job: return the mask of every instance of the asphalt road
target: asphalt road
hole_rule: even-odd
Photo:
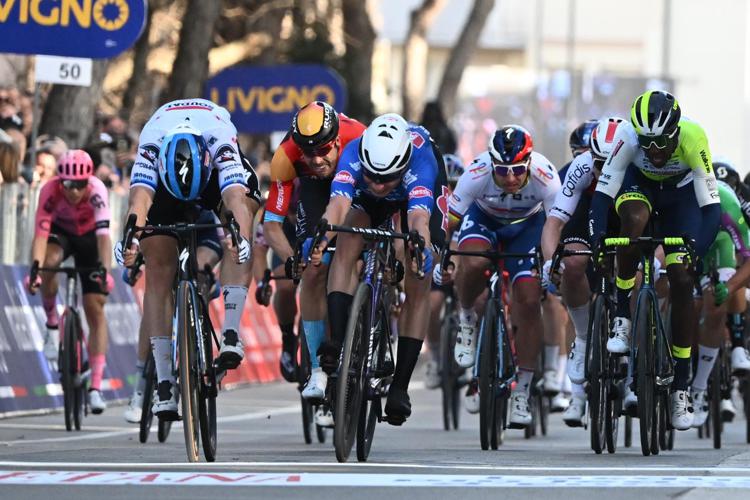
[[[329,434],[326,444],[303,444],[298,398],[295,386],[280,383],[222,392],[220,396],[219,449],[217,463],[187,464],[181,427],[174,427],[167,443],[159,444],[154,433],[146,445],[138,443],[137,427],[122,420],[122,406],[111,406],[102,416],[87,416],[82,432],[65,432],[62,414],[15,418],[0,421],[0,499],[100,499],[140,498],[179,499],[204,497],[237,498],[350,498],[356,494],[358,500],[389,497],[421,499],[449,498],[533,498],[573,495],[578,498],[678,498],[683,499],[750,498],[750,446],[745,443],[745,421],[739,418],[725,429],[723,449],[714,451],[711,441],[698,439],[696,431],[679,432],[674,450],[654,457],[643,457],[638,446],[636,423],[633,448],[620,447],[615,455],[595,455],[589,448],[589,432],[565,427],[558,415],[551,416],[549,436],[526,440],[521,431],[507,431],[505,444],[497,451],[480,451],[476,416],[463,412],[460,431],[443,432],[439,392],[424,390],[419,383],[412,391],[413,416],[402,428],[379,424],[368,464],[337,464]]]

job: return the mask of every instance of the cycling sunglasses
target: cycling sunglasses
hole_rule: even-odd
[[[496,164],[493,159],[492,163],[495,174],[501,177],[508,177],[512,171],[513,176],[518,177],[524,175],[528,171],[530,163],[530,158],[525,161],[520,163],[508,165],[504,165]]]
[[[648,136],[638,135],[638,141],[641,148],[645,150],[650,149],[653,145],[658,149],[664,149],[668,146],[679,130],[677,127],[671,134],[666,135],[652,136]]]
[[[74,190],[72,189],[80,190],[84,189],[88,184],[89,180],[75,180],[67,179],[62,181],[62,186],[67,190]]]
[[[405,172],[405,170],[391,174],[383,175],[374,174],[365,170],[363,173],[364,177],[372,182],[379,184],[384,184],[389,183],[396,180],[400,180],[403,176]]]
[[[313,149],[303,149],[303,154],[308,157],[322,157],[328,155],[335,145],[335,139],[327,144],[318,147]]]

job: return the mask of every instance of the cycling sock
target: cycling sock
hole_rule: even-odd
[[[225,313],[223,331],[232,330],[239,332],[241,317],[248,291],[246,286],[228,285],[223,288],[223,293]]]
[[[557,371],[558,367],[559,345],[544,345],[544,352],[545,356],[544,361],[544,370]]]
[[[476,325],[477,321],[477,316],[476,311],[472,308],[466,309],[462,307],[460,309],[460,321],[463,323]]]
[[[294,323],[289,323],[291,324],[279,325],[282,332],[282,341],[283,351],[291,353],[296,353],[297,343],[297,338],[294,332]]]
[[[569,389],[570,382],[566,371],[568,355],[563,354],[558,355],[557,373],[558,381],[560,382],[564,392],[570,392]]]
[[[415,367],[423,344],[422,340],[407,337],[399,336],[398,339],[397,360],[392,386],[402,390],[407,391],[412,374]]]
[[[106,359],[104,354],[90,354],[90,358],[89,360],[91,371],[91,380],[90,389],[95,390],[100,390],[103,377],[104,368],[105,368]]]
[[[733,314],[729,314],[728,323],[731,335],[731,342],[732,348],[743,347],[745,346],[744,341],[744,337],[745,315],[742,313],[737,313]]]
[[[352,306],[353,296],[343,292],[335,291],[328,294],[328,318],[330,325],[332,341],[337,345],[341,346],[346,334],[346,329],[351,307]]]
[[[635,283],[635,277],[629,279],[625,279],[617,276],[616,281],[616,298],[617,302],[616,309],[616,316],[631,319],[630,304],[630,295]]]
[[[150,340],[156,369],[158,382],[168,381],[173,383],[172,367],[171,358],[172,354],[171,337],[161,336],[159,337],[151,337]]]
[[[45,312],[46,316],[46,326],[53,329],[58,327],[59,322],[59,318],[57,310],[57,305],[56,296],[55,295],[48,297],[43,295],[42,300],[43,308]]]
[[[672,352],[675,362],[675,371],[674,380],[672,384],[672,390],[687,390],[689,383],[691,372],[690,368],[691,356],[691,347],[680,347],[674,344],[672,346]]]
[[[692,382],[692,388],[695,390],[706,390],[708,378],[712,370],[720,348],[712,348],[701,345],[699,345],[698,362],[696,372]]]
[[[309,321],[303,320],[303,326],[309,354],[311,367],[314,369],[320,367],[319,359],[317,353],[320,346],[325,339],[325,320],[319,320]]]
[[[135,365],[136,369],[136,379],[135,383],[134,392],[138,392],[142,393],[145,389],[146,379],[144,375],[145,361],[137,360]]]
[[[577,384],[573,383],[571,389],[571,393],[573,397],[582,398],[586,399],[586,394],[584,388],[582,384]]]
[[[580,307],[568,307],[567,309],[574,326],[576,338],[586,342],[587,337],[590,309],[590,301]]]
[[[562,382],[561,384],[562,388],[562,392],[566,394],[570,394],[572,391],[572,383],[570,379],[567,375],[568,374],[564,373],[562,378]]]
[[[519,368],[517,374],[517,384],[513,391],[524,391],[528,397],[530,387],[534,374],[534,370],[531,370],[523,368]]]

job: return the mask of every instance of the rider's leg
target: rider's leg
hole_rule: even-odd
[[[567,372],[572,382],[580,384],[584,379],[584,370],[585,356],[590,310],[590,301],[591,293],[588,279],[586,274],[590,259],[586,256],[571,256],[564,259],[565,266],[562,275],[562,282],[561,289],[575,334],[575,339],[568,363]],[[587,246],[581,243],[571,243],[565,246],[567,250],[588,250]]]
[[[50,360],[56,360],[58,357],[59,333],[59,320],[57,306],[58,279],[56,273],[41,272],[42,284],[40,289],[42,302],[46,317],[46,326],[47,330],[45,338],[44,351],[45,357]],[[64,258],[64,252],[62,247],[53,240],[48,240],[44,262],[41,267],[58,267]]]
[[[88,344],[89,362],[91,370],[91,379],[90,388],[96,390],[100,390],[105,364],[105,359],[108,341],[106,320],[104,312],[104,305],[106,301],[106,296],[100,293],[85,293],[83,296],[83,306],[89,327],[89,340]]]
[[[242,315],[247,296],[249,283],[252,277],[252,261],[238,264],[228,251],[224,248],[224,254],[221,262],[220,279],[222,284],[225,314],[222,329],[222,335],[219,362],[227,368],[236,368],[244,357],[244,347],[239,334]]]
[[[326,296],[327,290],[327,278],[329,266],[325,263],[318,266],[307,266],[303,272],[301,281],[300,302],[301,313],[312,369],[319,368],[318,350],[326,339],[326,326],[327,304]]]
[[[544,338],[544,389],[546,393],[554,394],[559,393],[562,387],[558,376],[560,345],[565,335],[565,329],[567,318],[567,313],[558,296],[548,292],[542,301]]]
[[[517,389],[528,393],[533,375],[536,370],[538,357],[541,351],[543,334],[543,325],[540,305],[541,297],[541,291],[538,279],[529,275],[518,276],[514,281],[511,296],[512,324],[518,358],[518,364],[519,368]]]

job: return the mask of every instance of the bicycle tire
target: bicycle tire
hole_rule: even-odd
[[[741,386],[743,401],[744,411],[746,419],[746,443],[750,443],[750,380],[746,377],[742,379]]]
[[[619,432],[620,416],[622,412],[622,394],[625,393],[621,390],[622,384],[613,385],[615,374],[620,372],[619,359],[609,355],[609,375],[613,378],[610,378],[607,405],[607,418],[605,423],[606,446],[608,454],[614,454],[617,449],[617,443]]]
[[[711,432],[713,440],[713,445],[714,449],[721,449],[721,437],[723,424],[720,410],[721,398],[721,365],[723,361],[723,352],[720,350],[712,369],[709,380],[709,410],[711,418]]]
[[[157,419],[158,421],[157,436],[159,443],[165,443],[171,431],[172,421],[163,420]]]
[[[633,417],[626,415],[625,418],[625,430],[623,438],[623,445],[626,449],[632,447],[632,423]]]
[[[479,387],[480,409],[480,444],[482,450],[488,450],[491,446],[497,450],[496,425],[496,399],[497,367],[498,363],[496,342],[497,334],[491,326],[496,324],[496,314],[494,300],[488,300],[480,327],[479,360]]]
[[[496,416],[496,438],[498,446],[504,444],[505,431],[507,424],[508,400],[508,394],[501,394],[497,399]]]
[[[156,375],[155,374],[155,365],[153,355],[149,354],[144,369],[140,376],[145,377],[145,382],[143,395],[142,410],[139,426],[139,439],[140,443],[146,443],[148,439],[153,419],[152,402]]]
[[[609,320],[607,312],[606,297],[599,294],[595,300],[593,311],[593,319],[589,341],[591,347],[589,351],[591,357],[587,360],[589,389],[588,393],[590,418],[590,447],[597,454],[601,454],[606,446],[607,440],[607,405],[609,397],[606,376],[606,365],[608,358],[606,344],[609,334]]]
[[[178,286],[176,303],[177,337],[179,356],[178,362],[179,366],[179,383],[181,395],[182,421],[187,455],[189,462],[199,462],[200,454],[199,448],[200,440],[200,424],[198,412],[198,385],[195,356],[196,348],[196,333],[191,325],[193,319],[191,286],[186,282],[180,282]]]
[[[72,352],[74,353],[73,374],[74,375],[73,392],[74,397],[73,402],[73,423],[76,431],[80,431],[84,413],[84,409],[87,404],[87,393],[86,380],[82,379],[83,369],[83,352],[85,348],[80,321],[79,315],[75,311],[72,315],[74,328],[73,335],[71,336],[73,345]]]
[[[656,336],[656,321],[652,316],[655,311],[651,294],[645,293],[639,297],[635,329],[635,336],[637,340],[637,351],[636,355],[637,371],[637,380],[636,384],[638,400],[638,412],[640,436],[642,454],[649,457],[654,451],[652,445],[657,437],[658,413],[658,404],[656,393],[654,340]]]
[[[337,383],[337,390],[334,419],[334,445],[336,457],[339,462],[346,462],[349,456],[356,437],[365,385],[366,358],[369,342],[364,341],[369,333],[369,309],[371,290],[367,284],[360,283],[355,293],[350,311],[343,348],[343,353]]]
[[[548,421],[550,410],[550,398],[541,394],[538,397],[539,409],[538,407],[539,415],[539,428],[541,436],[547,436],[548,428]]]
[[[361,407],[360,421],[358,425],[356,453],[359,462],[364,462],[368,459],[372,444],[376,426],[382,414],[382,394],[379,387],[373,389],[372,384],[366,383],[366,394]],[[375,330],[373,342],[373,362],[369,369],[371,373],[378,372],[385,362],[390,336],[385,322],[389,320],[389,313],[381,306],[379,310],[379,320],[375,323],[381,326]]]
[[[298,326],[299,350],[299,360],[297,367],[298,390],[301,392],[309,376],[310,368],[310,362],[306,343],[306,339],[301,320]],[[313,405],[300,395],[300,403],[302,422],[303,437],[305,444],[312,444],[312,432],[314,424],[314,414]]]
[[[381,412],[382,400],[378,397],[370,402],[362,402],[361,409],[360,421],[358,425],[357,438],[356,454],[359,462],[366,462],[370,453],[376,426],[378,422],[378,418]]]
[[[74,386],[73,377],[74,363],[71,350],[66,344],[66,340],[71,338],[74,334],[74,322],[71,309],[66,309],[62,318],[62,327],[63,337],[59,349],[60,371],[60,380],[63,399],[63,403],[65,426],[67,431],[73,431]]]
[[[204,456],[208,462],[214,462],[216,458],[218,441],[217,440],[217,419],[216,400],[218,389],[214,370],[212,337],[211,326],[206,326],[205,322],[210,320],[201,298],[198,298],[203,323],[202,338],[202,346],[204,350],[205,368],[205,373],[200,373],[197,355],[195,365],[197,370],[198,392],[199,425],[202,445]],[[198,354],[197,349],[194,353]]]
[[[447,304],[444,308],[444,313],[440,333],[440,369],[442,404],[443,427],[445,431],[449,431],[454,423],[453,415],[454,409],[454,393],[457,389],[453,366],[454,366],[453,346],[452,341],[455,337],[451,331],[452,321],[449,317],[449,312]]]

